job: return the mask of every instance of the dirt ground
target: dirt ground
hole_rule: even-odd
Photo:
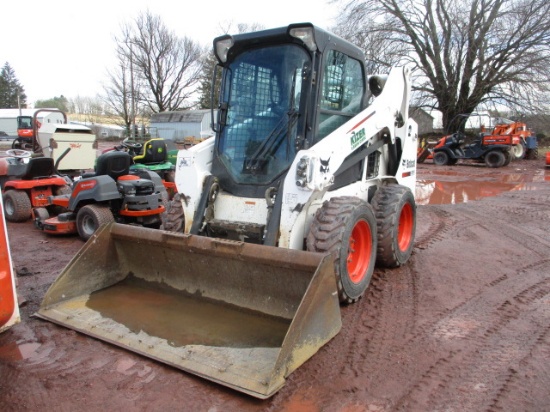
[[[418,165],[419,182],[416,245],[410,264],[395,270],[377,270],[366,294],[358,303],[342,308],[343,327],[340,333],[287,379],[286,385],[271,399],[260,401],[114,346],[33,317],[47,289],[82,244],[78,237],[49,237],[33,228],[32,222],[8,225],[12,256],[18,276],[18,293],[21,300],[22,322],[0,335],[0,403],[2,411],[103,411],[107,410],[144,411],[188,410],[197,411],[531,411],[550,411],[550,175],[541,159],[534,161],[520,160],[498,170],[476,165],[436,166],[430,163]]]

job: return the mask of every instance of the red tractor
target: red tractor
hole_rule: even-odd
[[[498,142],[504,144],[509,144],[513,146],[511,152],[515,159],[519,159],[523,158],[531,160],[538,158],[538,146],[536,137],[531,130],[527,128],[526,124],[521,122],[504,119],[500,119],[499,123],[496,124],[489,136],[493,136],[497,139],[502,139]]]

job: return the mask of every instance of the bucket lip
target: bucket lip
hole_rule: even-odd
[[[259,263],[284,268],[295,268],[299,270],[311,270],[318,266],[327,253],[323,253],[256,244],[233,240],[208,237],[196,235],[170,232],[138,226],[126,225],[113,222],[108,229],[113,240],[131,241],[137,239],[146,244],[162,244],[164,249],[180,250],[185,249],[190,252],[210,256],[218,256],[230,259],[241,260],[251,259]]]

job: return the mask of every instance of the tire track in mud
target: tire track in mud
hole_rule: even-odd
[[[540,280],[540,273],[550,273],[548,259],[537,259],[546,255],[548,243],[523,226],[518,230],[511,224],[487,227],[483,223],[488,219],[485,213],[473,213],[466,205],[465,209],[453,214],[456,223],[447,226],[444,235],[436,237],[438,241],[448,240],[474,227],[493,232],[501,239],[509,239],[514,242],[518,239],[526,239],[527,247],[533,251],[529,258],[536,260],[521,268],[507,268],[506,272],[482,285],[474,295],[450,309],[445,309],[439,314],[435,311],[430,312],[429,320],[418,326],[416,332],[412,338],[406,341],[405,346],[415,347],[422,346],[439,354],[434,363],[426,364],[423,370],[421,365],[414,365],[424,371],[415,382],[414,373],[409,373],[410,379],[414,382],[406,394],[394,405],[396,409],[406,409],[412,404],[425,406],[430,405],[430,409],[445,409],[446,404],[456,404],[445,399],[453,399],[450,393],[443,397],[439,395],[446,387],[451,386],[456,389],[462,380],[458,376],[461,364],[469,362],[473,358],[468,369],[469,373],[481,369],[486,374],[489,366],[497,363],[489,356],[478,356],[488,361],[480,366],[471,350],[458,349],[452,345],[447,349],[431,344],[432,335],[438,331],[437,327],[446,319],[451,320],[464,312],[473,319],[485,313],[497,313],[497,324],[492,328],[490,318],[480,325],[487,328],[486,336],[470,336],[469,325],[451,325],[447,332],[455,335],[454,340],[473,340],[478,353],[491,352],[485,346],[492,336],[503,330],[514,319],[524,317],[524,312],[531,312],[529,307],[517,308],[517,317],[510,316],[507,303],[498,304],[498,300],[486,308],[480,308],[478,302],[483,302],[489,296],[499,295],[513,298],[517,303],[532,292],[541,300],[547,296],[549,287],[547,278]],[[506,382],[510,374],[503,372],[509,362],[518,360],[517,356],[503,361],[498,376],[501,382]],[[430,237],[431,229],[419,239],[421,245],[432,245]],[[527,281],[520,281],[520,288],[516,284],[518,278],[525,277],[525,272],[530,272]],[[519,332],[517,336],[511,336],[516,341],[522,338],[523,333]],[[527,224],[534,225],[532,221],[528,219]],[[430,227],[437,227],[437,223],[432,223]],[[494,289],[504,285],[501,291]],[[441,216],[446,212],[439,211]],[[419,295],[424,291],[420,288]],[[531,332],[536,333],[536,327]],[[462,347],[463,343],[456,346]]]
[[[394,382],[388,382],[386,378],[387,371],[400,370],[408,359],[401,345],[414,337],[418,322],[424,321],[419,318],[418,310],[420,293],[418,283],[420,275],[412,263],[396,269],[376,269],[366,294],[358,303],[342,308],[343,322],[342,331],[309,362],[316,365],[308,371],[304,366],[290,376],[287,386],[293,387],[303,404],[321,405],[326,408],[334,407],[339,408],[341,404],[331,404],[335,401],[328,395],[319,399],[319,394],[330,393],[334,389],[334,381],[345,385],[340,390],[346,392],[348,405],[365,405],[365,399],[376,408],[387,409],[391,407],[387,394],[394,386]],[[417,238],[415,243],[420,252],[415,251],[412,260],[423,250],[453,235],[455,226],[448,212],[437,207],[428,206],[421,209],[422,226],[428,227]],[[268,410],[284,410],[289,399],[281,394],[286,392],[284,387],[282,392]],[[307,394],[307,387],[326,385],[328,381],[330,387],[327,391],[317,390],[315,398]],[[444,357],[439,361],[443,363],[449,362]],[[402,385],[406,387],[409,381],[405,380]],[[299,396],[296,391],[303,392]]]
[[[408,342],[406,346],[417,347],[421,346],[430,347],[430,340],[435,339],[440,352],[448,351],[447,357],[439,357],[437,361],[428,367],[421,377],[397,403],[396,409],[406,409],[411,405],[422,405],[430,410],[444,410],[449,405],[461,405],[462,410],[487,410],[492,405],[496,405],[500,397],[505,396],[520,364],[537,346],[542,344],[550,326],[550,278],[540,273],[550,273],[550,265],[547,261],[537,265],[530,265],[513,279],[503,277],[488,287],[495,289],[489,293],[481,293],[454,309],[431,328],[417,335],[413,342]]]
[[[531,389],[534,385],[534,381],[543,382],[538,384],[545,392],[550,386],[550,367],[547,362],[550,357],[550,326],[544,328],[536,339],[535,344],[524,358],[519,363],[519,369],[509,368],[509,375],[502,386],[498,391],[493,401],[489,407],[487,412],[496,412],[504,410],[543,410],[549,406],[546,404],[539,404],[536,400],[542,398],[544,394],[538,393],[534,397],[531,391],[525,391],[525,381],[531,384]]]
[[[421,219],[428,222],[426,230],[422,233],[418,233],[415,240],[415,248],[421,249],[425,249],[437,241],[442,239],[444,234],[452,224],[449,213],[439,208],[435,208],[428,206],[420,206],[417,210],[417,219]]]

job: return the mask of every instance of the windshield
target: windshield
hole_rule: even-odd
[[[247,51],[238,56],[229,67],[225,81],[224,100],[227,104],[226,125],[221,132],[218,144],[218,151],[222,162],[236,183],[267,184],[288,169],[294,158],[296,150],[295,145],[299,104],[303,78],[309,64],[310,58],[306,51],[295,45],[286,44]]]
[[[21,129],[32,129],[32,117],[28,116],[20,116],[17,118],[18,124],[18,128]]]

